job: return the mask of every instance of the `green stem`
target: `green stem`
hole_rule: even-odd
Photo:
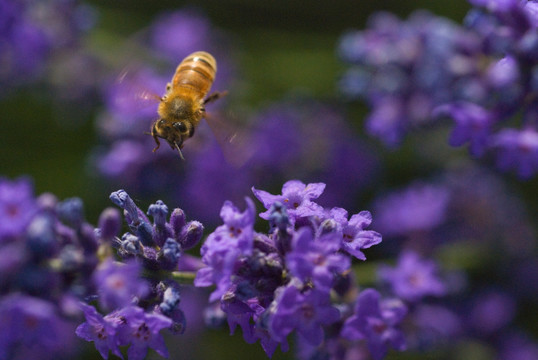
[[[177,271],[175,271],[171,273],[170,278],[180,284],[186,284],[193,285],[193,284],[196,274],[195,272]]]

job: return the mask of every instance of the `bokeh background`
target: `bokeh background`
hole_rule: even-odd
[[[278,193],[283,182],[291,178],[328,183],[327,206],[344,206],[353,214],[366,208],[373,212],[375,229],[378,199],[391,192],[418,182],[451,184],[453,191],[477,196],[484,208],[460,205],[445,228],[468,221],[467,228],[454,236],[488,237],[481,230],[494,228],[492,216],[483,209],[504,208],[497,216],[510,220],[508,229],[498,242],[486,242],[485,247],[460,245],[442,249],[444,268],[467,272],[470,284],[476,278],[482,289],[489,283],[513,284],[508,291],[538,281],[536,262],[529,261],[528,269],[519,269],[521,282],[515,282],[513,263],[506,266],[502,277],[490,268],[499,264],[490,258],[507,257],[508,249],[521,251],[512,259],[530,258],[535,251],[538,204],[538,178],[521,180],[513,174],[497,172],[489,159],[471,160],[466,148],[452,148],[446,142],[450,128],[441,126],[409,135],[398,149],[390,149],[364,133],[364,119],[369,109],[363,103],[345,100],[336,84],[347,66],[337,57],[337,47],[343,34],[351,29],[363,29],[369,16],[378,11],[389,11],[404,19],[416,9],[425,9],[459,23],[471,7],[467,1],[357,1],[353,0],[297,1],[204,0],[195,2],[135,0],[85,1],[84,17],[88,22],[74,43],[50,54],[43,68],[31,79],[11,79],[0,88],[0,113],[2,128],[0,132],[0,175],[9,178],[28,176],[33,179],[36,193],[52,192],[61,199],[76,196],[84,200],[87,221],[95,224],[101,210],[110,205],[108,193],[124,187],[143,209],[159,198],[172,207],[181,206],[191,218],[203,220],[208,231],[219,224],[218,211],[224,199],[239,201],[250,194],[250,185]],[[304,154],[288,161],[284,167],[272,166],[269,158],[248,164],[249,170],[215,170],[220,161],[204,155],[207,130],[201,130],[200,143],[185,143],[185,164],[165,145],[159,151],[159,155],[151,154],[152,142],[144,142],[147,152],[140,159],[154,156],[159,162],[156,168],[149,159],[135,171],[126,170],[115,176],[102,175],[98,162],[122,134],[129,137],[129,122],[121,123],[126,131],[106,132],[111,92],[107,90],[124,69],[148,63],[159,69],[163,61],[139,47],[158,20],[177,11],[188,11],[207,20],[211,36],[219,37],[216,46],[230,66],[221,84],[231,91],[223,106],[236,125],[247,127],[253,118],[269,126],[261,133],[272,134],[275,144],[295,144]],[[193,325],[183,337],[167,337],[167,343],[174,359],[238,359],[267,358],[259,344],[247,345],[239,331],[231,337],[227,329],[203,331],[199,306],[203,301],[195,295],[185,297],[184,307]],[[536,338],[538,313],[534,307],[538,290],[533,288],[524,297],[512,322]],[[487,359],[494,355],[486,340],[467,340],[443,354],[447,358]],[[362,282],[373,282],[376,260],[389,259],[397,253],[397,240],[387,240],[371,252],[372,263],[362,269]],[[282,140],[277,127],[289,125],[286,116],[300,124],[299,139]],[[337,156],[321,163],[324,152],[319,147],[337,148],[344,154],[354,153],[354,163]],[[91,345],[80,341],[85,360],[99,357]],[[389,354],[394,359],[426,358],[412,352]],[[228,184],[216,190],[199,184],[218,180]],[[273,359],[293,359],[293,350],[284,354],[277,350]],[[285,147],[283,153],[266,155],[277,162],[287,157]],[[126,164],[128,170],[136,166],[138,153],[132,150],[133,158]],[[174,43],[178,41],[170,32],[161,41]],[[472,190],[485,188],[481,198]],[[483,249],[491,251],[490,256],[484,256]],[[172,76],[167,68],[162,76]],[[441,358],[434,351],[430,358]],[[284,118],[273,123],[272,117]],[[194,24],[192,37],[198,33]]]

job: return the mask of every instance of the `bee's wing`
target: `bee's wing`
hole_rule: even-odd
[[[107,99],[111,102],[112,108],[120,114],[130,116],[148,116],[155,117],[157,105],[162,98],[157,94],[166,88],[166,80],[164,79],[149,68],[129,66],[124,68],[117,77],[113,84],[109,88]]]
[[[233,114],[229,113],[225,115],[221,112],[214,112],[210,113],[206,113],[205,118],[209,126],[221,148],[226,161],[233,166],[238,168],[244,165],[252,156],[255,148],[252,143],[249,130],[246,125],[240,126],[236,118]]]

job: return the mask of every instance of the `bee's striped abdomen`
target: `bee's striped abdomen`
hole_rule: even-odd
[[[172,87],[187,87],[199,93],[199,100],[203,99],[208,93],[215,78],[217,66],[216,65],[216,61],[212,55],[203,51],[199,51],[191,54],[184,59],[178,66],[172,81]]]

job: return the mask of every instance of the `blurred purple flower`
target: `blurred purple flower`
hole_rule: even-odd
[[[379,268],[378,273],[381,280],[389,283],[394,294],[403,299],[412,302],[416,302],[429,295],[439,296],[443,295],[446,291],[445,285],[438,276],[437,271],[437,264],[432,260],[424,260],[419,257],[417,253],[408,250],[402,252],[399,257],[396,267],[392,267],[384,266]]]
[[[365,289],[360,294],[356,303],[355,314],[346,320],[340,334],[345,338],[351,340],[366,340],[371,356],[376,360],[382,359],[386,355],[389,345],[398,351],[402,351],[406,349],[406,342],[403,334],[398,328],[398,326],[405,316],[407,312],[407,308],[401,301],[395,300],[381,300],[381,296],[375,289]]]
[[[466,320],[469,326],[478,332],[478,336],[487,336],[502,329],[510,323],[514,319],[516,312],[516,300],[512,295],[502,291],[495,291],[491,290],[477,295],[472,302],[472,307],[469,315]]]
[[[498,167],[504,170],[515,169],[518,175],[522,178],[527,179],[533,176],[538,170],[538,132],[534,129],[530,127],[522,130],[507,128],[503,129],[499,133],[495,135],[492,141],[492,146],[497,152],[497,163]]]
[[[519,0],[469,0],[470,3],[475,6],[486,7],[491,11],[495,12],[498,11],[502,12],[505,11],[509,10],[512,6],[514,6],[518,4]]]
[[[250,169],[255,182],[264,187],[268,187],[271,183],[282,182],[290,178],[300,178],[311,183],[318,178],[328,185],[323,197],[323,205],[330,206],[352,206],[354,198],[365,186],[374,180],[377,168],[376,157],[350,128],[344,115],[340,110],[325,103],[307,99],[297,99],[278,102],[259,112],[251,122],[251,142],[254,153],[245,168]],[[328,122],[331,126],[327,127]]]
[[[181,59],[190,53],[201,50],[210,50],[205,48],[213,41],[212,34],[214,31],[213,27],[208,18],[202,14],[192,10],[184,10],[165,14],[162,15],[155,20],[151,30],[151,44],[154,49],[173,59]]]
[[[50,301],[17,293],[11,293],[0,298],[0,342],[0,358],[19,358],[24,352],[18,349],[24,349],[27,356],[38,359],[53,359],[66,354],[71,346],[72,336],[69,336],[72,329],[66,325],[66,320],[59,316],[57,307]]]
[[[483,108],[472,103],[459,102],[440,106],[433,111],[433,116],[449,115],[453,119],[455,124],[449,139],[449,144],[456,147],[461,146],[468,142],[470,146],[469,150],[472,155],[479,157],[484,154],[491,140],[492,127],[495,122],[494,115]]]
[[[501,127],[503,122],[523,114],[523,130],[534,125],[536,117],[536,88],[533,84],[538,56],[537,6],[535,1],[503,0],[472,0],[474,8],[467,14],[463,27],[425,12],[414,12],[405,22],[388,13],[378,13],[371,17],[366,30],[346,33],[339,43],[340,56],[350,67],[341,81],[341,87],[351,99],[362,98],[371,106],[366,123],[367,131],[390,146],[399,145],[407,133],[421,125],[438,121],[440,115],[452,117],[455,123],[448,143],[456,147],[469,143],[471,156],[480,157],[492,150],[500,150],[501,158],[498,163],[503,171],[514,167],[521,178],[534,176],[536,166],[526,153],[503,149],[514,147],[516,135]]]
[[[345,33],[339,45],[339,54],[344,61],[350,64],[350,68],[341,81],[346,86],[342,90],[352,90],[349,96],[363,98],[373,107],[368,117],[366,126],[369,133],[378,137],[389,146],[399,145],[404,135],[411,130],[423,124],[431,122],[430,111],[436,106],[450,99],[452,91],[448,86],[456,74],[464,74],[468,72],[467,65],[468,59],[463,55],[467,48],[475,45],[475,38],[457,25],[444,18],[434,16],[424,11],[416,11],[405,21],[401,21],[391,14],[382,12],[373,15],[369,20],[367,30]]]
[[[140,277],[141,265],[134,261],[123,263],[117,263],[111,260],[109,260],[100,264],[93,276],[99,296],[99,302],[105,309],[114,310],[129,305],[138,298],[141,298],[148,294],[149,290],[148,284]]]
[[[449,340],[461,335],[462,329],[462,321],[457,314],[444,306],[421,304],[418,308],[414,310],[413,317],[413,322],[419,326],[419,337],[428,337],[428,341],[432,341],[432,337],[438,337],[441,342]]]
[[[0,5],[0,62],[0,83],[4,86],[29,81],[40,75],[53,52],[73,45],[87,25],[86,19],[80,16],[82,8],[77,0],[56,0],[45,3],[34,0],[23,1],[7,0],[1,0]]]
[[[181,191],[176,191],[174,195],[181,199],[194,215],[200,219],[214,220],[213,216],[219,212],[221,204],[228,200],[236,202],[240,201],[253,182],[252,175],[247,168],[237,168],[230,164],[223,155],[221,148],[213,138],[207,138],[202,146],[186,154],[189,158],[184,174],[177,175],[182,183]],[[195,136],[203,136],[209,132],[207,124],[201,124]],[[189,193],[203,193],[208,195],[199,197],[185,196]]]
[[[22,178],[14,181],[0,178],[0,243],[2,243],[22,235],[32,218],[36,213],[38,209],[33,194],[33,187],[31,182],[27,179]]]
[[[389,236],[398,235],[404,235],[414,231],[430,230],[444,222],[450,198],[450,191],[446,187],[419,183],[414,183],[405,190],[389,194],[377,200],[374,205],[374,212],[376,215],[376,226],[382,234]]]

